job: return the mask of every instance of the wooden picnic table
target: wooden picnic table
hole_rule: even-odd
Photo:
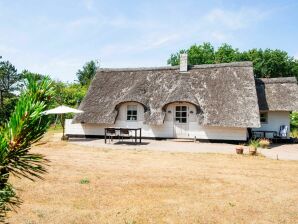
[[[106,145],[107,137],[107,131],[110,130],[119,131],[120,134],[118,135],[120,139],[121,134],[121,130],[134,131],[135,133],[134,137],[135,141],[135,144],[137,144],[139,138],[139,143],[141,143],[142,139],[142,128],[122,128],[112,127],[108,127],[110,128],[105,128],[105,143]],[[139,136],[137,137],[138,132],[139,132]]]

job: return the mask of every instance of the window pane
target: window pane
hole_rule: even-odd
[[[187,111],[187,107],[186,106],[182,106],[181,109],[183,111]]]
[[[132,121],[136,121],[137,119],[137,105],[128,105],[127,108],[127,120]]]
[[[182,117],[187,117],[187,112],[182,112]]]
[[[181,123],[186,123],[187,121],[187,119],[186,118],[182,118],[181,121]]]
[[[180,112],[176,112],[176,117],[181,117],[181,113]]]
[[[266,113],[260,113],[260,122],[263,123],[267,123],[268,119],[268,114]]]

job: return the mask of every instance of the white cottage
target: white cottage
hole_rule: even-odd
[[[215,140],[228,140],[245,141],[248,137],[248,130],[274,131],[278,132],[281,125],[289,125],[289,111],[298,110],[298,88],[296,79],[292,78],[274,79],[254,79],[252,62],[241,62],[220,64],[187,66],[187,55],[181,58],[180,66],[145,68],[99,69],[90,86],[87,94],[79,108],[85,112],[78,115],[72,120],[66,120],[66,134],[70,136],[103,137],[105,127],[121,127],[142,128],[142,136],[152,138],[191,138]]]

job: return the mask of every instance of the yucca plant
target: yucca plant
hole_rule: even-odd
[[[260,145],[259,140],[253,139],[251,141],[250,139],[249,146],[249,154],[252,155],[256,155],[257,151],[257,149]]]
[[[33,143],[34,143],[41,139],[49,126],[49,121],[47,117],[42,115],[43,111],[46,110],[50,102],[53,92],[50,79],[46,78],[39,80],[34,75],[27,74],[27,78],[26,87],[20,96],[14,111],[6,124],[0,129],[0,220],[3,221],[7,211],[15,209],[21,202],[12,186],[9,182],[9,177],[13,175],[20,178],[24,177],[34,181],[37,178],[42,179],[42,175],[46,172],[45,166],[48,161],[43,155],[31,153],[29,151]]]

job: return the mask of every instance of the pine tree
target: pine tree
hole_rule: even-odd
[[[53,92],[50,80],[46,78],[39,80],[35,77],[27,73],[27,81],[25,90],[21,95],[17,103],[14,111],[11,115],[9,120],[0,131],[0,221],[4,221],[5,216],[7,211],[15,209],[21,202],[21,201],[16,194],[15,190],[9,182],[10,175],[13,175],[21,178],[23,177],[31,180],[42,179],[42,175],[47,172],[45,167],[48,161],[44,156],[40,154],[30,153],[31,146],[43,137],[49,125],[49,119],[41,113],[48,108]]]

